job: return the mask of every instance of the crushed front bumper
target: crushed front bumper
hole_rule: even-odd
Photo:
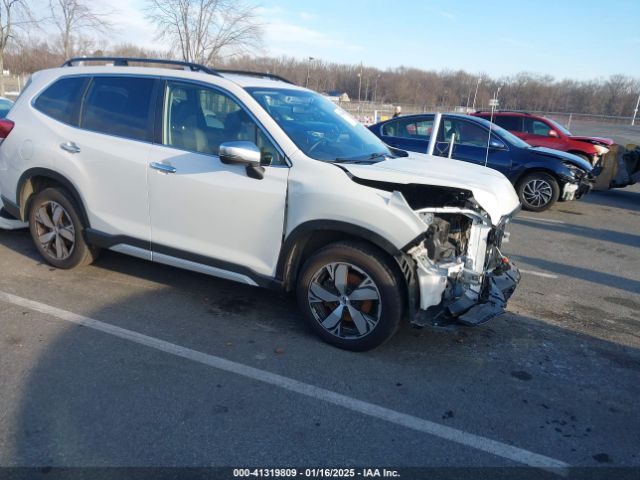
[[[520,274],[518,269],[509,262],[503,264],[490,273],[485,276],[483,287],[478,303],[474,304],[461,314],[458,310],[455,317],[458,322],[466,325],[473,326],[484,323],[497,316],[504,313],[508,300],[512,295],[520,280]],[[453,304],[447,308],[451,311]]]
[[[586,175],[581,178],[581,179],[568,182],[564,184],[560,197],[561,200],[566,201],[576,200],[580,198],[590,192],[593,186],[593,177]]]
[[[460,296],[451,301],[432,306],[426,309],[416,309],[411,316],[411,323],[415,326],[423,327],[429,325],[440,326],[458,323],[469,326],[480,325],[505,312],[507,302],[514,292],[520,280],[520,273],[516,266],[504,258],[503,262],[492,271],[485,274],[479,292],[468,290],[463,291]]]

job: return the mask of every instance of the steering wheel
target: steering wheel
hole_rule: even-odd
[[[308,152],[309,154],[316,150],[319,147],[328,143],[328,140],[324,137],[322,137],[311,145],[311,146],[308,150]]]

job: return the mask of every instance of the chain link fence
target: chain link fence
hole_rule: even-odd
[[[337,102],[340,106],[364,124],[369,125],[390,118],[394,113],[395,107],[400,106],[402,115],[439,112],[469,113],[476,110],[463,106],[438,106],[395,104],[390,104],[367,102],[351,101],[347,102]],[[572,123],[577,122],[582,123],[587,122],[603,124],[630,125],[632,118],[627,116],[613,116],[562,112],[534,111],[530,110],[525,112],[546,117],[553,119],[570,128]],[[478,107],[478,109],[490,111],[490,108]]]
[[[475,110],[464,106],[394,104],[355,100],[357,101],[339,101],[338,104],[362,123],[368,125],[391,118],[397,106],[401,107],[401,114],[405,115],[432,112],[443,112],[468,113]],[[599,115],[564,112],[528,111],[530,113],[551,118],[570,128],[573,122],[589,122],[603,124],[631,125],[631,117]],[[18,95],[28,79],[28,75],[4,75],[5,91],[4,96],[14,100]],[[487,110],[491,108],[478,107]]]

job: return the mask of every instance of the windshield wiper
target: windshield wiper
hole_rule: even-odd
[[[379,158],[387,159],[385,158],[390,155],[384,152],[376,152],[369,155],[363,158],[362,157],[358,158],[336,158],[333,163],[377,163],[373,161]],[[381,161],[383,160],[378,160]]]

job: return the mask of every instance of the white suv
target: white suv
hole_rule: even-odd
[[[67,269],[91,263],[102,248],[251,285],[294,290],[307,323],[322,339],[338,347],[355,350],[371,349],[391,337],[405,316],[416,325],[452,323],[479,324],[501,313],[518,282],[519,273],[500,252],[505,224],[520,205],[510,182],[497,171],[472,164],[391,149],[330,100],[273,75],[211,70],[195,64],[118,58],[68,60],[62,67],[35,73],[6,119],[0,122],[0,189],[5,210],[18,219],[28,222],[37,250],[54,267]]]

